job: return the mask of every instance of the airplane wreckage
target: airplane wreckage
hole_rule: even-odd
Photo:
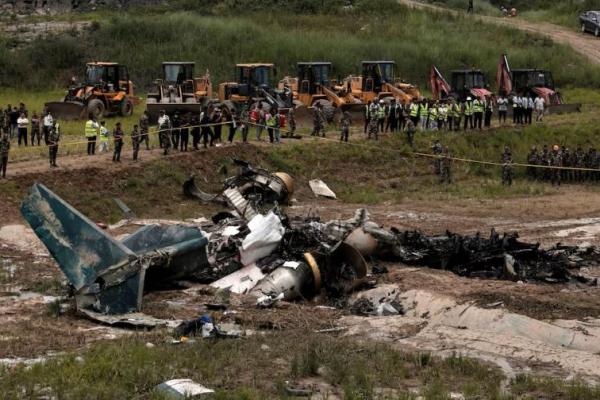
[[[43,185],[35,183],[20,207],[23,216],[47,248],[72,286],[78,310],[89,316],[109,316],[141,311],[143,292],[180,280],[194,280],[216,288],[256,296],[257,306],[269,306],[278,301],[291,301],[319,296],[333,300],[343,298],[366,282],[369,261],[373,263],[392,262],[449,270],[461,276],[556,283],[577,282],[593,285],[597,282],[581,275],[577,268],[599,265],[600,253],[593,247],[569,247],[558,245],[549,249],[519,241],[517,233],[500,235],[493,231],[487,239],[478,234],[467,236],[449,233],[431,237],[417,231],[388,230],[371,221],[367,210],[359,208],[351,219],[323,222],[317,217],[289,217],[279,208],[294,194],[293,179],[287,174],[256,169],[243,161],[234,161],[240,168],[239,174],[225,180],[222,194],[208,194],[198,189],[193,178],[185,182],[183,189],[185,196],[205,202],[214,202],[230,208],[201,223],[148,224],[119,241]]]

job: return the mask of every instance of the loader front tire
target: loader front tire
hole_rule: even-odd
[[[92,114],[96,119],[102,118],[104,116],[105,110],[105,106],[103,102],[101,100],[97,99],[93,99],[88,103],[87,110],[88,114]],[[87,118],[87,114],[85,117]]]
[[[120,115],[124,117],[128,117],[132,115],[133,113],[134,106],[131,100],[127,99],[122,103],[119,111]]]

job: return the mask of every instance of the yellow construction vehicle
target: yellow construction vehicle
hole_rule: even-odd
[[[322,106],[328,120],[331,122],[339,112],[349,110],[357,106],[362,108],[362,102],[358,99],[348,95],[341,86],[336,86],[335,81],[330,78],[332,67],[331,62],[297,62],[297,73],[296,77],[286,77],[279,82],[278,89],[283,90],[288,89],[292,91],[293,95],[295,112],[297,120],[302,120],[307,119],[310,115],[308,108],[315,107],[318,103]]]
[[[132,116],[134,104],[139,104],[140,100],[134,96],[134,85],[129,79],[127,67],[113,62],[91,62],[86,64],[85,81],[81,84],[73,83],[62,101],[45,103],[46,110],[52,113],[55,118],[64,119],[85,119],[90,112],[98,118],[116,114],[123,116]]]
[[[220,83],[218,90],[218,99],[224,105],[230,108],[240,108],[251,103],[262,102],[266,108],[288,109],[292,107],[292,94],[290,89],[279,90],[274,87],[274,77],[276,73],[274,64],[268,63],[252,63],[250,64],[236,64],[235,71],[235,81]]]
[[[421,95],[419,90],[416,86],[403,82],[395,77],[395,61],[362,61],[362,76],[350,76],[344,79],[341,85],[346,92],[353,97],[360,100],[364,104],[369,101],[378,100],[385,100],[394,98],[399,102],[404,105],[411,102],[416,99],[420,99]]]
[[[158,118],[159,112],[163,109],[169,116],[178,113],[184,114],[190,112],[197,114],[201,113],[201,108],[209,103],[212,97],[212,86],[208,72],[203,77],[194,77],[194,70],[195,64],[192,62],[162,62],[163,75],[162,79],[156,79],[153,90],[147,94],[147,109],[151,121],[155,122]]]

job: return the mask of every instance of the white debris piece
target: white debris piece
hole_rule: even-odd
[[[252,263],[210,284],[211,287],[228,290],[233,293],[240,294],[244,294],[254,288],[259,281],[265,277],[265,274],[257,267],[255,263]]]
[[[337,199],[335,194],[322,180],[318,179],[314,179],[309,181],[309,185],[315,196],[319,197],[319,196],[328,198]]]
[[[201,385],[196,383],[190,379],[174,379],[161,383],[158,387],[159,390],[164,393],[170,395],[174,398],[179,399],[189,398],[202,395],[214,393],[214,390],[205,387]]]
[[[266,216],[258,215],[251,219],[248,225],[250,232],[244,239],[242,243],[242,250],[240,251],[241,261],[243,265],[249,265],[271,254],[276,249],[280,242],[285,231],[278,216],[271,211]]]

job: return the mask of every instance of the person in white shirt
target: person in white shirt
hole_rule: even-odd
[[[50,130],[53,126],[54,121],[52,116],[50,112],[48,111],[44,117],[43,120],[43,131],[45,144],[48,145],[48,138]]]
[[[506,123],[506,119],[508,108],[508,100],[505,95],[501,95],[498,99],[497,101],[498,109],[499,123],[501,124]]]
[[[21,142],[23,141],[24,145],[27,146],[27,127],[29,123],[29,121],[25,114],[26,113],[21,113],[18,119],[17,118],[18,138],[18,146],[21,146]]]
[[[534,107],[536,114],[536,121],[539,122],[543,120],[544,113],[545,109],[545,102],[544,98],[538,95],[535,100],[534,103]]]
[[[513,123],[516,124],[520,123],[521,119],[521,113],[522,109],[521,104],[521,99],[520,97],[515,95],[512,99],[513,105]]]

